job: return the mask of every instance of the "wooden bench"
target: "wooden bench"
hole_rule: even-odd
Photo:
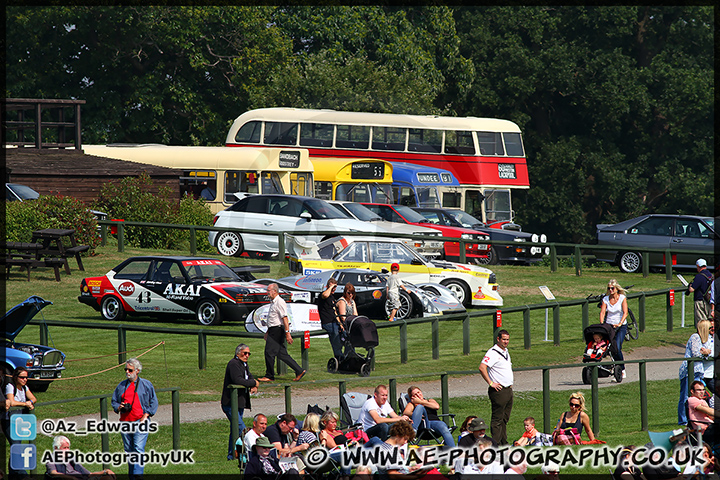
[[[84,267],[82,263],[81,256],[80,254],[89,250],[91,246],[87,245],[76,245],[78,246],[73,246],[65,248],[64,252],[63,257],[75,256],[78,266],[79,270],[84,271]]]
[[[51,258],[42,259],[26,258],[27,254],[21,256],[7,257],[3,260],[6,266],[6,280],[9,276],[9,273],[12,266],[19,266],[22,271],[24,267],[27,271],[27,281],[30,282],[30,273],[32,268],[43,267],[53,267],[56,281],[61,281],[60,276],[60,267],[65,266],[65,261],[61,259]]]

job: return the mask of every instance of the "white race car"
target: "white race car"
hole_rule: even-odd
[[[289,269],[302,275],[312,275],[323,271],[341,269],[368,269],[376,271],[390,270],[391,263],[398,263],[400,267],[399,274],[401,278],[415,284],[430,283],[439,283],[450,289],[459,301],[466,306],[482,306],[495,307],[503,305],[503,300],[499,293],[495,273],[484,267],[427,259],[397,239],[337,236],[318,243],[290,235],[286,235],[286,245],[290,253]]]

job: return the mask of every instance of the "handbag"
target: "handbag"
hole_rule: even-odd
[[[572,427],[563,430],[555,435],[554,442],[555,445],[580,445],[581,443],[580,437],[576,428]]]

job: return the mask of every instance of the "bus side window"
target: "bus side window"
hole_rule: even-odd
[[[475,150],[473,142],[472,133],[468,131],[445,131],[445,153],[452,154],[458,154],[473,155],[475,154]]]
[[[442,206],[445,208],[459,208],[461,204],[461,194],[453,192],[444,192],[442,199]]]
[[[508,156],[524,157],[524,152],[520,133],[503,133],[502,135],[504,139],[505,149]]]
[[[261,122],[257,121],[252,121],[243,125],[238,131],[235,138],[235,141],[241,143],[260,143],[260,138]]]
[[[302,123],[300,126],[300,146],[310,146],[331,147],[333,139],[334,126],[330,124],[324,124]]]
[[[370,137],[370,127],[365,126],[337,125],[336,141],[335,144],[336,148],[368,149]]]
[[[502,142],[501,134],[498,132],[477,132],[478,140],[482,156],[483,155],[504,155],[504,148]]]
[[[407,131],[405,128],[389,127],[373,127],[372,140],[372,149],[375,150],[403,151],[405,150]]]
[[[442,131],[435,130],[415,129],[409,129],[409,136],[408,151],[439,153],[441,152],[442,138]]]
[[[297,137],[298,123],[270,122],[265,122],[265,128],[264,143],[274,145],[284,145],[293,146],[297,144]]]
[[[234,203],[237,199],[234,194],[241,191],[239,184],[240,172],[234,171],[227,171],[225,175],[224,202],[227,203]]]

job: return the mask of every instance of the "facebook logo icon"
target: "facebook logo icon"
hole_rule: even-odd
[[[32,440],[36,439],[36,416],[33,414],[15,414],[10,417],[10,438],[15,441]]]
[[[10,454],[10,467],[14,470],[31,470],[35,469],[37,460],[36,455],[36,446],[32,444],[16,444],[11,445]]]

